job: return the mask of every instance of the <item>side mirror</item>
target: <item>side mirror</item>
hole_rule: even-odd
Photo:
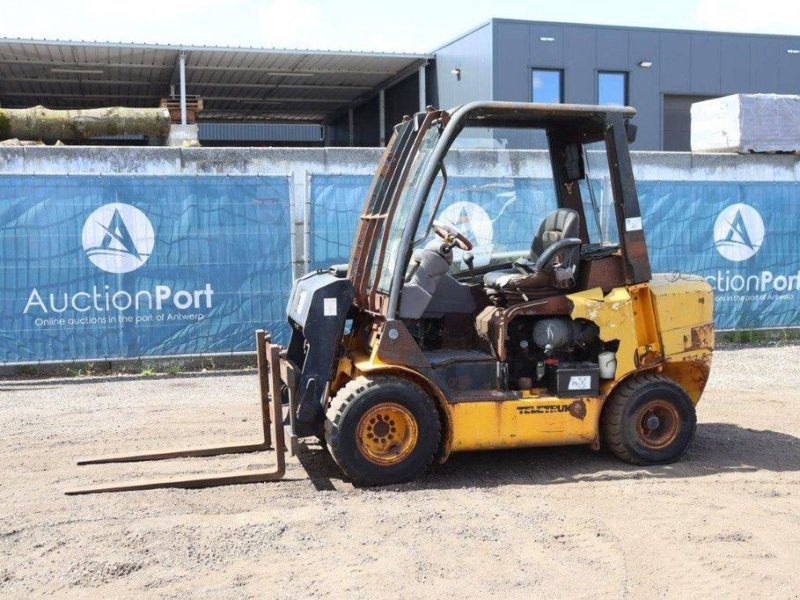
[[[638,128],[637,126],[627,121],[625,123],[626,137],[629,144],[633,144],[636,140]]]

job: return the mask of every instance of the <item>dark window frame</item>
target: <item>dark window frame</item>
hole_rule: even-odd
[[[557,73],[559,77],[559,99],[558,103],[563,104],[565,103],[565,71],[563,68],[545,67],[531,67],[530,72],[530,81],[531,101],[536,102],[535,96],[534,83],[535,73],[540,72]]]
[[[623,91],[624,99],[623,106],[630,106],[630,72],[622,70],[612,70],[598,69],[596,72],[595,83],[597,104],[601,104],[600,97],[600,80],[602,75],[623,75],[624,87]]]

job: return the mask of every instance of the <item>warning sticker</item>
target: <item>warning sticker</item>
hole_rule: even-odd
[[[568,388],[570,390],[586,390],[590,389],[591,385],[591,376],[571,376],[569,381]]]
[[[643,227],[642,224],[642,217],[632,217],[630,218],[626,218],[625,223],[625,227],[627,232],[641,231]]]
[[[324,303],[323,308],[324,316],[337,316],[337,301],[335,297],[332,298],[324,298]]]

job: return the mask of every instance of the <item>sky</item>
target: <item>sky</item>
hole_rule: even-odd
[[[534,20],[758,33],[800,35],[800,3],[796,0],[671,0],[667,2],[616,0],[576,0],[557,2],[550,0],[500,0],[473,2],[466,0],[404,0],[389,3],[378,0],[199,0],[180,2],[165,0],[138,0],[131,2],[112,0],[38,0],[32,5],[14,0],[6,0],[0,12],[0,37],[149,43],[410,52],[428,52],[493,17]]]

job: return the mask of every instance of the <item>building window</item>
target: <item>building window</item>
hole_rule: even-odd
[[[561,103],[564,101],[563,94],[563,71],[556,69],[534,69],[532,73],[532,98],[533,102],[542,103]]]
[[[598,72],[598,104],[603,105],[627,105],[629,100],[628,97],[628,74],[625,72]]]

